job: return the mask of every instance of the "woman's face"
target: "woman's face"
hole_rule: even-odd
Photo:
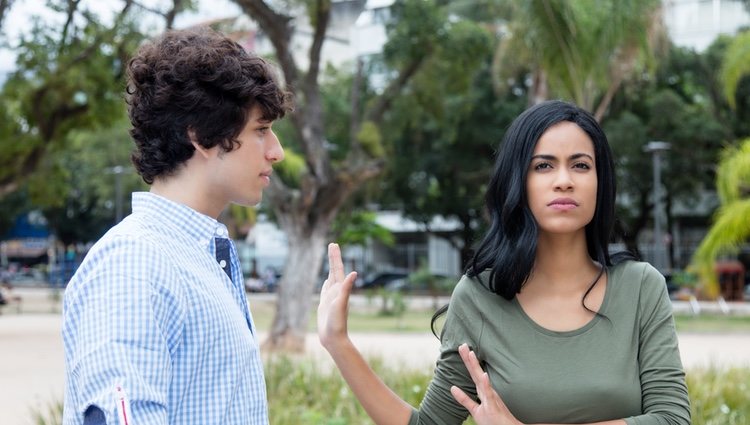
[[[536,144],[527,174],[526,187],[528,203],[539,227],[540,234],[567,234],[584,231],[586,225],[592,220],[596,207],[598,182],[595,166],[594,145],[588,135],[575,123],[563,121],[548,128]]]

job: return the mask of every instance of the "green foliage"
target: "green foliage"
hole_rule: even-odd
[[[364,121],[356,137],[358,142],[369,156],[373,158],[382,158],[385,154],[385,153],[382,143],[382,138],[379,129],[375,123],[371,121]]]
[[[32,409],[31,417],[34,424],[39,425],[63,425],[63,404],[60,400],[49,404],[40,410]]]
[[[750,423],[750,376],[750,369],[744,368],[734,368],[726,369],[711,368],[703,369],[689,370],[686,375],[687,384],[691,402],[692,420],[692,425],[738,425]]]
[[[720,255],[733,253],[739,245],[750,237],[750,179],[750,170],[748,166],[750,162],[750,139],[746,139],[738,148],[727,148],[723,154],[717,173],[717,186],[722,202],[721,206],[715,215],[714,222],[695,253],[693,259],[694,264],[704,283],[709,296],[718,296],[718,282],[714,267],[714,262]]]
[[[26,184],[35,203],[60,207],[68,191],[66,169],[54,158],[68,149],[73,132],[107,128],[125,117],[125,107],[122,97],[124,64],[130,52],[136,47],[142,36],[127,19],[118,18],[113,26],[103,26],[94,14],[87,10],[81,9],[74,13],[71,22],[62,28],[35,19],[28,33],[22,35],[14,50],[18,54],[16,69],[5,82],[1,90],[0,103],[3,116],[0,133],[3,142],[0,146],[0,196]],[[62,13],[66,12],[71,3],[50,2],[49,7]]]
[[[429,223],[435,214],[457,219],[464,225],[465,245],[468,249],[481,222],[482,195],[492,166],[492,157],[504,130],[510,122],[525,107],[525,98],[512,92],[502,98],[494,95],[489,74],[494,39],[485,26],[453,14],[446,24],[441,27],[439,42],[430,46],[434,51],[407,86],[408,95],[396,99],[383,127],[388,130],[382,132],[388,157],[383,183],[376,187],[378,200],[381,205],[402,210],[406,216],[418,222]],[[454,13],[453,7],[461,6],[451,3],[433,12],[437,14]],[[399,46],[396,41],[389,41],[392,50]],[[522,83],[517,89],[525,94]]]
[[[269,417],[273,425],[309,425],[368,424],[372,423],[350,390],[337,371],[323,368],[308,360],[283,357],[267,360],[265,370],[265,376],[268,390],[269,410]],[[385,367],[379,359],[373,359],[369,362],[377,374],[398,394],[409,404],[417,406],[423,397],[426,390],[428,371],[396,370]]]
[[[302,176],[307,171],[307,165],[303,156],[295,152],[292,148],[286,147],[284,160],[274,165],[274,169],[278,174],[284,183],[292,187],[299,187]]]
[[[265,371],[270,423],[274,425],[330,425],[371,424],[371,421],[335,368],[324,367],[308,359],[298,359],[287,357],[274,357],[266,360]],[[687,369],[686,378],[691,407],[693,425],[744,425],[750,422],[750,368],[727,368]],[[432,367],[421,370],[388,367],[378,358],[368,360],[376,374],[408,404],[418,407],[433,375]],[[49,407],[49,412],[35,411],[32,417],[37,425],[54,425],[62,423],[62,402]],[[470,418],[466,423],[474,424]]]
[[[716,175],[716,181],[717,189],[721,202],[725,204],[737,201],[750,196],[750,139],[746,139],[736,148],[728,148],[722,153],[721,158]]]
[[[440,8],[435,0],[406,0],[395,2],[391,8],[393,19],[387,24],[388,40],[383,50],[383,55],[387,63],[395,68],[416,58],[423,58],[429,56],[433,47],[441,44],[442,40],[446,35],[446,25],[447,17],[444,10]]]
[[[714,167],[723,142],[732,138],[731,129],[719,115],[722,111],[713,101],[718,82],[712,76],[706,56],[687,49],[673,47],[668,57],[664,58],[654,78],[644,77],[627,85],[614,100],[603,125],[615,155],[618,187],[618,214],[622,231],[629,247],[634,250],[639,232],[649,224],[653,202],[651,195],[653,186],[652,156],[643,150],[650,140],[662,140],[671,143],[671,148],[662,158],[662,181],[666,191],[668,205],[679,203],[689,206],[696,205],[698,198],[695,194],[712,186]]]
[[[654,18],[660,4],[659,0],[583,0],[579,1],[553,0],[513,2],[514,9],[508,27],[508,38],[499,46],[496,71],[501,73],[506,62],[512,63],[517,54],[522,56],[532,70],[542,70],[547,77],[554,96],[570,99],[584,108],[593,111],[599,98],[613,85],[635,71],[648,69],[652,66],[656,42],[659,38]]]
[[[335,240],[342,245],[363,245],[372,240],[377,241],[387,246],[392,246],[395,242],[393,234],[386,228],[380,225],[376,221],[376,213],[371,211],[353,210],[354,211],[338,214],[332,226],[332,231],[335,236]]]
[[[734,38],[728,48],[721,67],[720,76],[723,87],[723,93],[732,108],[736,107],[736,94],[737,88],[741,79],[750,73],[750,31],[745,31]]]

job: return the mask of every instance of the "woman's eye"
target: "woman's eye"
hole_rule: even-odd
[[[576,163],[575,165],[574,163],[574,168],[585,169],[587,170],[591,168],[588,163]]]
[[[534,166],[534,170],[544,170],[549,169],[551,168],[551,164],[544,162],[543,163],[539,163]]]

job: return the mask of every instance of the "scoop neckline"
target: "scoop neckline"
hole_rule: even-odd
[[[607,276],[607,282],[603,299],[597,315],[596,315],[584,325],[576,329],[565,331],[555,331],[544,327],[540,325],[529,316],[527,314],[519,302],[517,297],[513,297],[512,303],[523,319],[533,328],[539,332],[546,335],[556,337],[572,337],[580,335],[586,332],[595,326],[602,318],[602,316],[606,316],[606,312],[611,292],[612,274],[606,265],[602,274]]]

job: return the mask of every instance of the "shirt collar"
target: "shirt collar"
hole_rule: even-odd
[[[133,192],[132,197],[132,203],[133,213],[143,214],[154,218],[157,222],[172,225],[192,238],[201,245],[207,248],[211,248],[213,239],[217,237],[228,238],[228,231],[225,225],[213,218],[205,215],[183,204],[178,203],[150,192]]]

